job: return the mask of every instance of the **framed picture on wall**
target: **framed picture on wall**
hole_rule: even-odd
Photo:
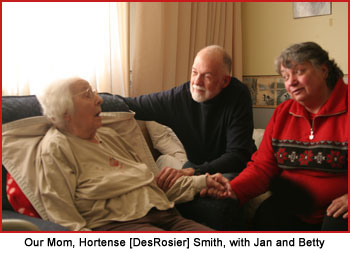
[[[283,79],[279,76],[243,76],[243,83],[247,85],[250,91],[252,99],[253,107],[257,107],[274,108],[281,103],[290,98],[287,92],[284,87],[284,83]]]
[[[293,10],[294,18],[300,18],[316,16],[325,15],[330,15],[331,13],[331,2],[297,2],[293,3]]]
[[[253,107],[274,108],[278,105],[291,98],[290,97],[285,88],[283,78],[279,76],[243,76],[243,83],[248,86],[251,95]],[[344,74],[344,82],[348,85],[348,74]]]

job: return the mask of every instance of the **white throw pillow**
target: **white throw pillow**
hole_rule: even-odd
[[[146,127],[148,131],[153,144],[153,147],[159,151],[162,155],[157,159],[157,164],[160,169],[164,167],[170,167],[178,169],[181,169],[183,164],[187,161],[186,153],[183,146],[181,142],[173,131],[173,130],[168,127],[153,121],[146,121]]]

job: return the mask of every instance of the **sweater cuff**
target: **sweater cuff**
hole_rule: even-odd
[[[193,182],[193,186],[196,192],[200,192],[202,189],[207,187],[206,178],[208,177],[205,175],[200,175],[198,176],[192,176]]]
[[[240,206],[241,206],[249,200],[245,198],[244,197],[236,186],[235,188],[235,186],[232,182],[232,181],[230,183],[232,191],[233,190],[237,197],[237,199],[239,202]]]

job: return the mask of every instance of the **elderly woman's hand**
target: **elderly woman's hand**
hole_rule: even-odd
[[[342,215],[343,218],[346,219],[348,218],[348,194],[345,194],[333,200],[332,202],[327,209],[327,215],[336,218]]]
[[[177,169],[168,167],[164,167],[155,178],[157,185],[165,192],[170,189],[181,176],[192,176],[194,173],[194,169],[192,168]]]
[[[168,167],[164,167],[155,178],[158,186],[165,192],[171,188],[175,183],[177,179],[184,175],[182,171],[183,170],[180,170]]]

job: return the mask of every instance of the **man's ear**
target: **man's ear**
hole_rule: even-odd
[[[227,87],[231,80],[231,76],[230,75],[226,75],[224,78],[223,82],[224,80],[224,83],[223,88]]]

